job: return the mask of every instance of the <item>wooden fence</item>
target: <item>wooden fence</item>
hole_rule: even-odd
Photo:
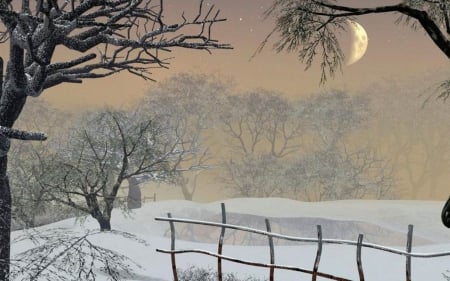
[[[357,241],[333,239],[323,239],[321,226],[317,225],[317,238],[310,238],[282,235],[271,231],[271,227],[269,219],[265,218],[266,231],[226,223],[226,212],[224,203],[221,203],[222,219],[222,223],[189,219],[173,218],[170,213],[165,217],[156,217],[155,221],[165,221],[170,223],[171,243],[170,250],[156,249],[157,252],[170,254],[174,281],[178,281],[176,261],[176,255],[186,253],[197,253],[210,256],[217,258],[217,264],[218,280],[222,281],[222,260],[258,267],[269,268],[269,280],[274,281],[274,269],[281,269],[310,274],[313,281],[320,277],[331,280],[350,281],[349,279],[336,276],[319,271],[319,265],[322,253],[322,248],[323,244],[334,244],[351,245],[356,246],[356,262],[360,281],[365,280],[361,257],[362,247],[370,248],[395,254],[405,256],[405,266],[406,280],[411,281],[411,258],[433,258],[446,256],[450,256],[450,252],[428,253],[412,253],[413,225],[409,225],[406,242],[406,247],[405,251],[376,244],[363,242],[364,234],[359,234]],[[222,255],[223,243],[226,229],[232,229],[267,236],[270,252],[270,263],[266,264],[252,261],[244,260]],[[198,249],[189,249],[177,250],[175,247],[175,227],[174,223],[182,223],[200,225],[204,225],[221,228],[220,235],[218,241],[218,248],[217,253]],[[273,238],[282,239],[292,241],[317,243],[317,251],[314,264],[312,269],[275,264],[275,254]]]

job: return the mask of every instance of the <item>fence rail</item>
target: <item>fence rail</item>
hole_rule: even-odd
[[[334,239],[326,239],[322,238],[322,229],[320,225],[317,226],[317,238],[308,238],[284,235],[272,232],[269,219],[265,218],[266,230],[263,230],[236,225],[226,223],[226,215],[225,204],[221,202],[222,223],[189,219],[173,218],[169,212],[167,217],[156,217],[155,221],[164,221],[169,222],[171,234],[171,245],[170,250],[156,249],[157,252],[170,254],[174,281],[178,281],[176,262],[176,255],[186,253],[197,253],[210,256],[217,258],[217,264],[218,280],[222,281],[222,260],[225,260],[252,266],[269,268],[269,280],[274,281],[274,269],[281,269],[300,272],[312,275],[313,281],[320,277],[332,280],[349,281],[350,279],[339,277],[319,271],[319,267],[323,244],[335,244],[356,246],[356,260],[359,278],[360,281],[365,280],[361,256],[362,248],[368,248],[388,252],[394,254],[405,256],[406,260],[405,272],[407,281],[411,281],[411,258],[434,258],[446,256],[450,256],[450,252],[422,253],[412,252],[413,225],[409,225],[406,240],[406,250],[401,250],[376,244],[363,242],[364,234],[359,234],[357,241]],[[244,260],[222,255],[224,237],[226,229],[231,229],[268,236],[268,243],[270,251],[270,263],[266,264],[257,262]],[[218,249],[217,253],[212,252],[199,249],[175,249],[175,223],[180,223],[202,225],[222,228],[218,241]],[[299,267],[280,265],[275,264],[275,254],[273,238],[299,242],[317,243],[317,251],[315,261],[312,270]]]

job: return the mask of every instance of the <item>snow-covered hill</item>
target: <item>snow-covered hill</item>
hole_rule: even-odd
[[[443,227],[440,221],[440,212],[443,202],[429,201],[335,201],[312,203],[276,198],[241,198],[224,201],[230,223],[264,229],[264,217],[270,218],[273,232],[311,237],[316,237],[316,224],[322,224],[324,238],[338,238],[356,240],[358,233],[363,233],[370,242],[385,245],[393,245],[401,249],[405,249],[407,224],[414,224],[413,252],[433,252],[450,251],[450,230]],[[170,256],[156,252],[156,248],[168,249],[171,245],[168,236],[169,223],[155,221],[155,217],[166,217],[169,211],[173,217],[220,221],[220,202],[208,203],[197,203],[185,201],[164,201],[146,204],[129,215],[124,215],[118,210],[113,211],[112,228],[134,234],[149,243],[147,247],[116,234],[106,233],[98,234],[92,237],[93,242],[128,256],[143,266],[133,280],[171,280]],[[364,248],[362,261],[367,280],[403,280],[405,275],[405,258],[379,251]],[[319,269],[324,272],[357,280],[355,247],[338,245],[325,245]],[[269,259],[269,251],[264,237],[258,238],[254,235],[249,238],[229,231],[224,247],[224,255],[267,263]],[[208,250],[215,252],[217,248],[218,230],[204,226],[191,229],[182,224],[176,224],[177,235],[176,248],[192,248]],[[285,245],[281,243],[275,249],[276,263],[311,268],[314,261],[317,245]],[[444,280],[442,275],[450,266],[450,256],[441,258],[423,259],[412,258],[413,280]],[[192,265],[215,267],[217,261],[212,257],[195,254],[177,255],[177,264],[181,267]],[[81,232],[99,227],[95,220],[88,218],[82,227],[72,219],[37,228],[43,230],[62,227]],[[233,264],[224,262],[224,271],[253,274],[259,277],[267,277],[268,270]],[[286,281],[298,278],[302,274],[276,270],[276,280]],[[29,248],[33,244],[21,242],[13,245],[13,255]],[[23,232],[14,232],[13,237],[19,236]]]

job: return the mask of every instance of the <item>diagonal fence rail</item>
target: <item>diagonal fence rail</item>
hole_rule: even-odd
[[[285,235],[272,232],[269,219],[265,218],[266,230],[263,230],[236,225],[226,223],[226,213],[225,204],[221,202],[222,223],[189,219],[173,218],[169,212],[167,217],[156,217],[155,221],[164,221],[169,222],[171,235],[171,245],[170,250],[160,249],[156,249],[157,252],[170,254],[171,258],[171,263],[174,281],[178,281],[176,262],[176,255],[186,253],[196,253],[211,256],[217,258],[217,264],[218,280],[222,281],[222,260],[258,267],[269,268],[269,280],[274,281],[274,269],[280,269],[287,270],[310,274],[313,281],[317,280],[318,276],[329,280],[350,281],[350,279],[336,276],[319,271],[319,267],[323,244],[335,244],[356,246],[356,262],[360,281],[364,281],[365,279],[361,258],[362,248],[369,248],[387,252],[405,257],[405,273],[406,281],[411,281],[411,258],[435,258],[439,257],[450,256],[450,252],[426,253],[412,253],[413,225],[409,225],[406,240],[406,250],[401,250],[376,244],[363,242],[364,234],[359,234],[358,241],[334,239],[326,239],[322,238],[322,229],[320,225],[317,226],[317,238],[309,238]],[[267,236],[270,253],[270,263],[268,264],[234,258],[228,256],[222,255],[223,243],[226,229],[232,229]],[[218,249],[217,253],[200,249],[175,249],[175,223],[181,223],[199,225],[203,225],[222,228],[220,234],[218,241]],[[311,270],[299,267],[283,265],[279,265],[275,263],[275,251],[273,241],[274,238],[298,242],[317,243],[317,251],[314,264]]]

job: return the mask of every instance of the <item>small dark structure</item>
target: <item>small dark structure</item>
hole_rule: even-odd
[[[127,199],[127,205],[128,209],[134,209],[141,208],[142,204],[142,196],[138,181],[133,177],[129,177],[131,178],[128,178],[129,187]]]

